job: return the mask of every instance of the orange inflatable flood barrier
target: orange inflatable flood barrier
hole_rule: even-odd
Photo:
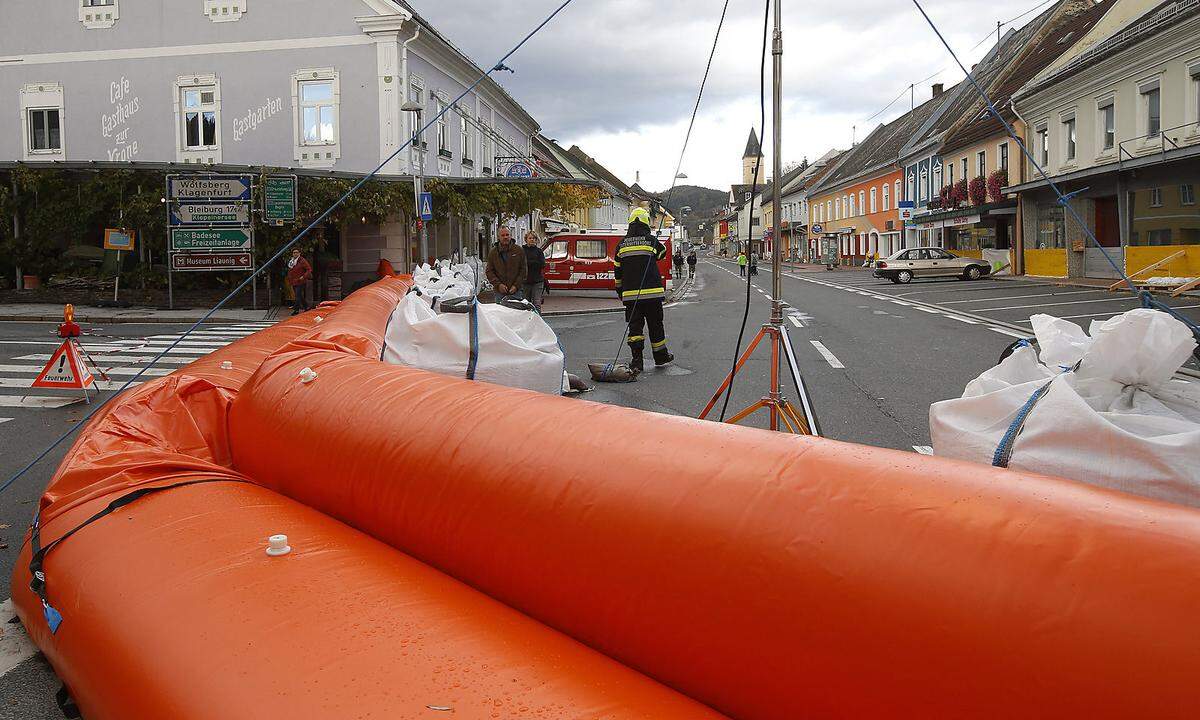
[[[31,588],[29,541],[12,579],[20,618],[90,720],[185,718],[726,718],[776,720],[817,717],[1194,717],[1200,694],[1200,511],[1061,480],[821,439],[792,437],[476,383],[379,362],[385,325],[409,281],[393,277],[229,347],[117,399],[83,430],[40,502],[38,529],[46,603]],[[286,533],[291,553],[268,557],[267,536]],[[56,545],[54,541],[113,504],[117,507]]]

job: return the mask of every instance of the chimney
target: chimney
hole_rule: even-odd
[[[932,85],[932,97],[936,98],[943,94],[944,88],[944,83],[936,83]]]

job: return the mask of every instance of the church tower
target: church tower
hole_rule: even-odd
[[[753,183],[754,179],[755,166],[760,160],[762,153],[760,142],[754,129],[752,127],[747,143],[743,158],[743,184],[749,185]],[[768,169],[764,166],[760,166],[758,180],[759,184],[765,183]]]

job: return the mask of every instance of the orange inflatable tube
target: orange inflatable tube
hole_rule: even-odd
[[[1191,717],[1200,702],[1200,512],[1067,481],[812,438],[795,438],[474,383],[378,362],[386,320],[409,283],[387,278],[341,303],[258,335],[124,398],[84,431],[41,503],[43,539],[59,535],[130,488],[212,479],[146,496],[81,530],[46,556],[47,596],[64,619],[56,634],[49,632],[38,596],[29,590],[28,547],[12,583],[22,619],[90,718],[423,717],[439,711],[474,717],[789,719],[807,717]],[[287,532],[293,554],[267,558],[265,537]],[[230,358],[248,367],[232,378],[218,367]]]

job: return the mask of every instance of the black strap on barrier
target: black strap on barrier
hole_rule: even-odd
[[[467,380],[474,380],[475,378],[479,356],[478,317],[478,308],[479,304],[477,300],[473,300],[470,306],[469,317],[469,358],[466,376]]]
[[[29,587],[41,600],[45,616],[52,633],[56,633],[62,621],[62,615],[48,603],[44,563],[46,555],[59,544],[89,525],[126,506],[148,495],[187,486],[220,482],[245,482],[247,481],[227,478],[214,478],[183,482],[165,486],[138,489],[113,500],[103,509],[99,511],[77,526],[43,547],[40,538],[40,510],[34,520],[31,530],[31,558],[29,566],[31,578]]]
[[[82,717],[81,713],[78,707],[65,684],[62,684],[55,695],[56,704],[66,720],[76,720]]]

